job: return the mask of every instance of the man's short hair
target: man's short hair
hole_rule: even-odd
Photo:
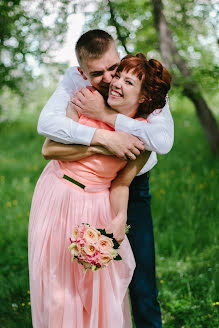
[[[78,40],[76,44],[76,54],[78,61],[81,66],[83,66],[83,64],[84,60],[93,59],[97,59],[104,55],[114,40],[112,36],[108,33],[102,30],[96,29],[87,32],[82,35]]]

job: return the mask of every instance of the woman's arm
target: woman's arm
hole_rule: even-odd
[[[127,211],[129,195],[129,187],[131,183],[134,178],[145,164],[149,157],[151,152],[145,151],[139,155],[135,161],[129,161],[125,168],[121,171],[111,185],[110,194],[111,205],[112,205],[115,217],[111,223],[106,229],[107,232],[113,232],[114,236],[119,243],[121,243],[125,236],[125,230],[127,218]]]
[[[43,157],[47,160],[56,159],[54,160],[71,161],[76,161],[90,156],[95,154],[108,155],[113,155],[108,150],[103,147],[99,146],[94,146],[72,145],[67,145],[55,142],[47,138],[44,143],[42,149],[42,153]]]

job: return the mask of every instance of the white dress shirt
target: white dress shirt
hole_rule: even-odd
[[[55,141],[66,144],[75,144],[90,145],[92,139],[96,129],[91,127],[86,126],[74,121],[66,116],[66,110],[71,96],[84,87],[91,85],[89,81],[82,78],[76,67],[71,67],[66,72],[63,79],[59,84],[57,88],[44,107],[40,115],[37,128],[38,133]],[[167,99],[166,104],[162,110],[156,110],[147,117],[148,122],[135,120],[124,115],[118,113],[115,125],[115,130],[127,132],[138,137],[138,138],[144,142],[146,149],[152,151],[152,152],[147,162],[138,175],[140,175],[150,170],[157,162],[157,158],[156,153],[161,154],[165,154],[169,152],[173,145],[174,133],[174,126],[169,107],[168,96]]]

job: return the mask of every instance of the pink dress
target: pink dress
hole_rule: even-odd
[[[50,161],[42,173],[37,183],[33,197],[30,216],[28,241],[29,249],[29,267],[31,302],[33,328],[128,328],[132,327],[127,289],[132,277],[135,266],[133,254],[127,236],[121,245],[119,251],[122,261],[113,261],[105,268],[94,272],[87,270],[85,274],[82,266],[75,261],[71,262],[71,255],[68,249],[70,235],[75,225],[84,222],[88,223],[97,228],[102,228],[107,226],[113,218],[109,197],[109,187],[111,182],[116,176],[118,171],[122,169],[127,163],[113,156],[94,155],[76,162]],[[81,116],[79,122],[86,125],[110,130],[114,130],[104,123]],[[63,173],[85,185],[89,191],[85,191],[71,182],[63,179]]]

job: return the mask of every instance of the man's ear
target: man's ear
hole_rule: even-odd
[[[77,67],[77,68],[79,72],[85,81],[86,79],[87,81],[87,78],[83,71],[80,67]]]

